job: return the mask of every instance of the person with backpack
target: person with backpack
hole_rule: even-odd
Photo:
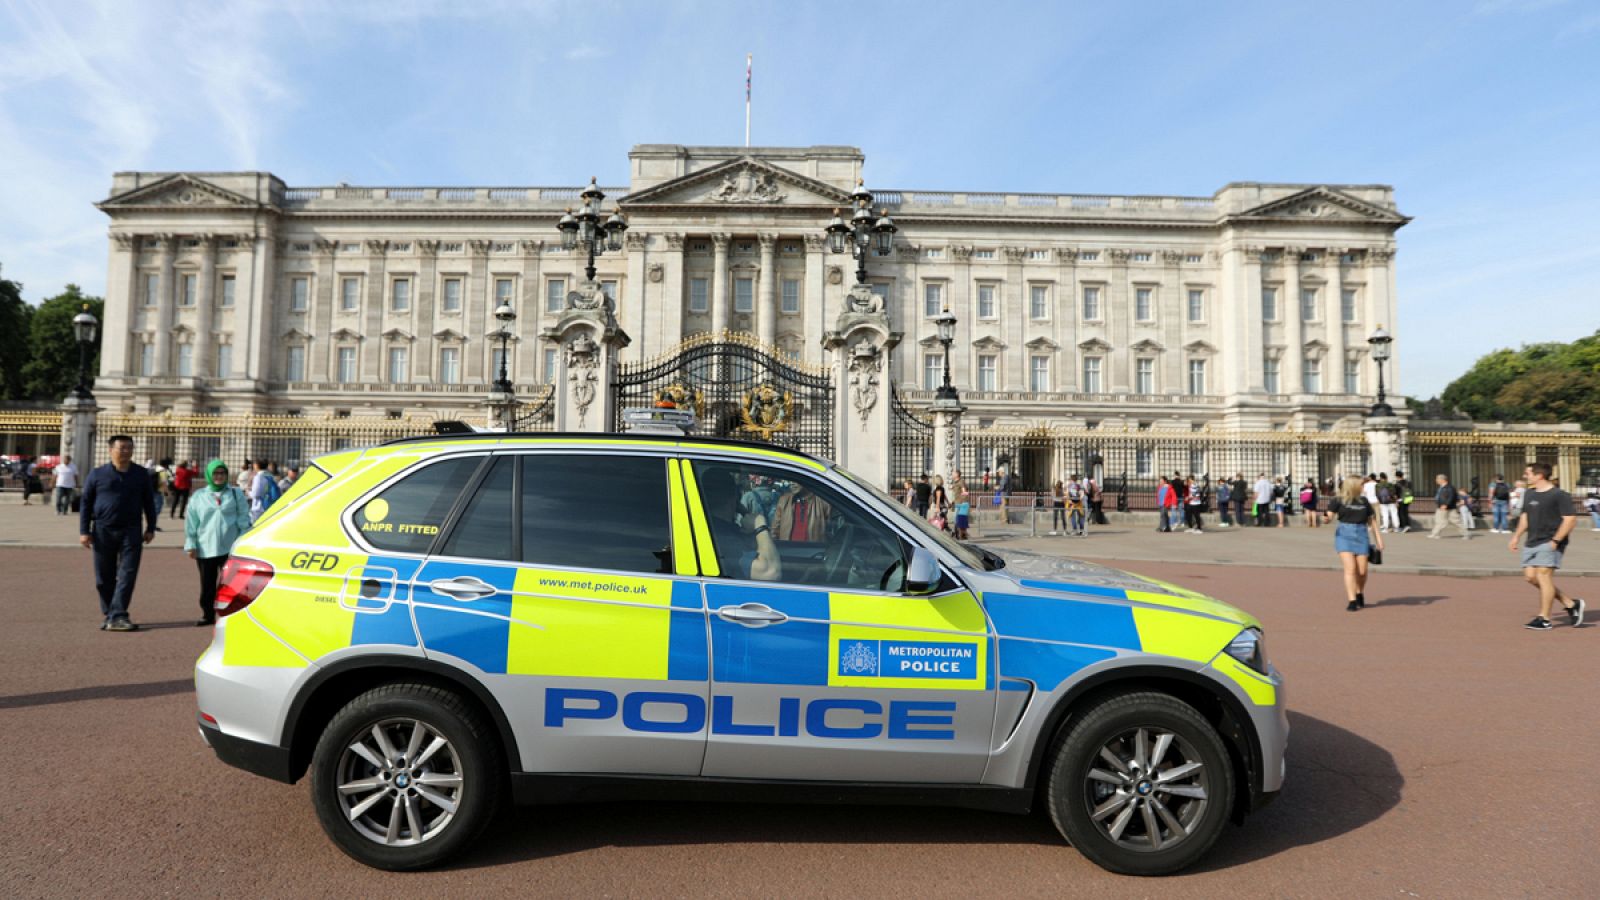
[[[1429,539],[1439,539],[1445,527],[1453,523],[1460,527],[1456,512],[1460,499],[1459,493],[1445,474],[1440,474],[1435,477],[1437,486],[1435,496],[1436,509],[1432,529],[1429,535]],[[1470,539],[1470,534],[1462,527],[1462,539]]]
[[[1077,474],[1073,473],[1069,478],[1064,490],[1067,513],[1068,534],[1083,537],[1086,533],[1086,509],[1087,493]]]
[[[1415,499],[1412,487],[1402,471],[1396,470],[1395,487],[1397,499],[1399,525],[1402,532],[1409,532],[1412,528],[1409,508]]]
[[[253,465],[253,474],[247,494],[250,504],[250,516],[252,524],[276,501],[281,494],[276,479],[269,470],[268,461],[263,458],[255,461]]]
[[[1299,493],[1300,504],[1304,515],[1304,524],[1308,527],[1319,527],[1321,522],[1318,513],[1318,504],[1319,498],[1314,479],[1307,478]]]
[[[1219,516],[1219,528],[1227,528],[1232,526],[1232,522],[1230,505],[1232,500],[1232,489],[1230,481],[1224,476],[1219,480],[1217,488],[1217,496]]]
[[[1489,495],[1491,499],[1492,519],[1491,533],[1510,533],[1509,524],[1510,520],[1509,515],[1511,495],[1510,485],[1506,482],[1501,474],[1496,474],[1489,488]]]
[[[1380,533],[1396,532],[1400,531],[1400,524],[1398,510],[1398,496],[1394,485],[1388,478],[1387,473],[1380,473],[1374,490],[1378,503],[1378,508],[1380,515]]]

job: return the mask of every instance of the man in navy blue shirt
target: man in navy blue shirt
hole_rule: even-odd
[[[94,551],[96,583],[103,615],[102,630],[131,631],[136,629],[128,614],[142,553],[142,546],[153,539],[157,520],[153,479],[147,469],[132,463],[134,445],[131,436],[117,435],[108,439],[111,461],[91,471],[85,479],[81,496],[80,544]],[[141,533],[141,519],[148,523]]]

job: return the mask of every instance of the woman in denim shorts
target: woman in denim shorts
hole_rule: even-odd
[[[1377,512],[1363,494],[1363,480],[1357,476],[1344,479],[1337,496],[1329,500],[1326,513],[1329,519],[1337,521],[1335,532],[1335,548],[1341,558],[1348,601],[1347,611],[1357,611],[1365,606],[1364,589],[1368,575],[1370,555],[1373,549],[1383,550],[1383,542],[1377,526]]]

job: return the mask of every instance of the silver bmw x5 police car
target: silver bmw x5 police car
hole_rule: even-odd
[[[850,473],[815,458],[765,445],[677,437],[477,434],[406,440],[322,457],[236,546],[224,570],[215,636],[196,667],[200,733],[223,761],[288,784],[309,773],[314,809],[331,840],[357,860],[389,870],[429,866],[468,848],[504,800],[538,803],[639,795],[941,804],[1022,813],[1042,806],[1076,850],[1114,872],[1159,875],[1194,863],[1236,821],[1281,789],[1287,728],[1282,678],[1265,657],[1259,623],[1241,610],[1169,584],[1088,565],[1031,578],[987,551],[955,542]]]

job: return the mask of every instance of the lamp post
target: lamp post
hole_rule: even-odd
[[[581,246],[587,254],[586,279],[592,283],[596,277],[595,257],[608,251],[620,251],[623,246],[623,234],[629,227],[619,208],[602,222],[601,203],[606,195],[598,188],[596,179],[592,177],[590,185],[580,194],[582,205],[576,213],[570,207],[556,225],[562,234],[562,247],[570,251]]]
[[[73,319],[74,335],[79,348],[79,375],[77,384],[72,395],[81,401],[92,401],[93,397],[90,387],[89,361],[92,348],[96,340],[99,324],[97,320],[88,310],[88,304],[83,304],[82,309]]]
[[[954,403],[959,402],[958,392],[952,385],[950,371],[950,355],[955,333],[956,318],[947,307],[934,320],[937,330],[937,338],[943,349],[943,380],[935,395],[936,400]]]
[[[843,253],[848,248],[857,263],[857,285],[867,284],[866,260],[868,253],[874,249],[886,254],[893,247],[893,235],[899,230],[884,208],[879,215],[873,215],[870,209],[874,199],[873,194],[864,187],[864,182],[858,180],[858,186],[851,196],[853,211],[848,221],[844,218],[842,209],[835,209],[833,220],[825,227],[831,253]]]
[[[1384,364],[1390,357],[1393,338],[1380,324],[1368,339],[1372,357],[1377,364],[1378,376],[1378,385],[1376,402],[1368,413],[1368,417],[1394,417],[1394,410],[1386,401],[1384,377]]]
[[[489,337],[499,340],[500,347],[500,357],[498,371],[492,384],[488,399],[491,406],[501,410],[503,427],[506,432],[514,431],[515,424],[515,392],[509,377],[509,358],[508,345],[512,334],[510,329],[517,315],[509,302],[502,302],[494,311],[494,317],[500,324],[498,331]]]

